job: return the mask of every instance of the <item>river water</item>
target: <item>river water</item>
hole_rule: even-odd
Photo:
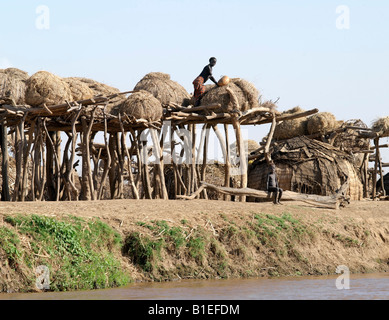
[[[367,275],[351,275],[349,282],[350,289],[338,290],[337,285],[337,276],[331,276],[265,279],[231,280],[184,281],[165,283],[151,283],[133,284],[126,287],[114,289],[90,291],[57,293],[11,294],[0,294],[0,300],[291,300],[389,300],[389,274],[371,274]],[[344,285],[345,281],[339,282]]]

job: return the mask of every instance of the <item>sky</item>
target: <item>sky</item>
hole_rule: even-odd
[[[322,112],[331,112],[340,120],[360,119],[370,126],[375,119],[389,115],[389,0],[272,0],[242,0],[238,1],[226,0],[189,1],[185,0],[103,1],[0,0],[0,68],[14,66],[32,74],[41,70],[49,71],[62,77],[77,76],[92,78],[118,88],[124,91],[131,90],[144,75],[150,72],[162,72],[170,74],[172,79],[184,86],[190,94],[193,90],[192,83],[212,56],[217,57],[218,63],[214,70],[215,79],[223,76],[238,77],[251,81],[259,90],[264,100],[279,100],[278,107],[281,112],[297,106],[307,110],[317,108]],[[259,141],[268,133],[269,126],[245,127],[247,138]],[[389,151],[385,150],[383,154],[384,162],[389,162]],[[381,143],[389,143],[389,139],[381,139]]]

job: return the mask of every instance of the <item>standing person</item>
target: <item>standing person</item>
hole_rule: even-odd
[[[281,205],[280,201],[283,194],[283,191],[279,186],[278,178],[276,172],[276,167],[274,163],[272,163],[271,166],[270,171],[267,177],[267,190],[269,193],[273,192],[274,194],[274,204]]]
[[[201,98],[205,92],[205,88],[204,84],[210,79],[212,81],[217,85],[219,85],[213,76],[213,68],[216,64],[218,60],[214,57],[213,57],[209,60],[210,64],[205,67],[200,75],[193,81],[194,89],[195,106],[199,106]]]

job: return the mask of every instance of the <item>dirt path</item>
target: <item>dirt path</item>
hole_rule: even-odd
[[[366,222],[376,224],[389,224],[389,203],[384,201],[380,202],[367,201],[353,202],[347,207],[337,211],[329,209],[322,209],[299,202],[285,202],[283,206],[276,206],[270,203],[246,203],[215,201],[171,201],[155,200],[149,201],[116,200],[112,201],[86,202],[50,202],[0,203],[0,217],[9,214],[35,214],[59,217],[69,215],[84,217],[99,217],[108,222],[113,226],[126,231],[140,221],[145,222],[153,220],[166,220],[172,223],[180,223],[183,219],[192,224],[198,224],[202,221],[210,221],[219,222],[221,214],[229,216],[249,217],[257,213],[279,214],[288,213],[303,218],[309,223],[325,216],[342,219],[351,219],[358,223]]]

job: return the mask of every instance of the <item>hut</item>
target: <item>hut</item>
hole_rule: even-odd
[[[29,77],[28,73],[18,69],[14,68],[10,68],[6,69],[0,69],[0,97],[12,99],[15,103],[20,105],[25,104],[25,100],[26,82]]]
[[[172,80],[169,74],[158,72],[153,72],[148,74],[141,80],[137,84],[134,89],[135,91],[142,90],[147,91],[152,94],[155,98],[159,100],[162,105],[167,105],[172,102],[181,106],[188,106],[190,101],[190,96],[183,86],[176,82]]]
[[[360,200],[363,196],[363,185],[352,163],[352,159],[350,155],[328,144],[302,136],[293,138],[285,141],[274,146],[271,152],[272,159],[276,165],[281,188],[294,192],[327,196],[332,195],[349,179],[350,184],[349,191],[349,195],[352,200]],[[253,189],[266,190],[266,180],[269,169],[268,165],[264,158],[259,158],[249,167],[249,178],[248,187]]]
[[[233,78],[227,86],[220,87],[214,86],[209,88],[204,95],[201,100],[201,105],[207,105],[220,104],[224,110],[228,110],[232,109],[233,99],[230,92],[234,94],[239,104],[239,110],[242,111],[247,111],[247,110],[259,107],[259,100],[260,96],[259,92],[253,84],[243,79],[237,78]]]

